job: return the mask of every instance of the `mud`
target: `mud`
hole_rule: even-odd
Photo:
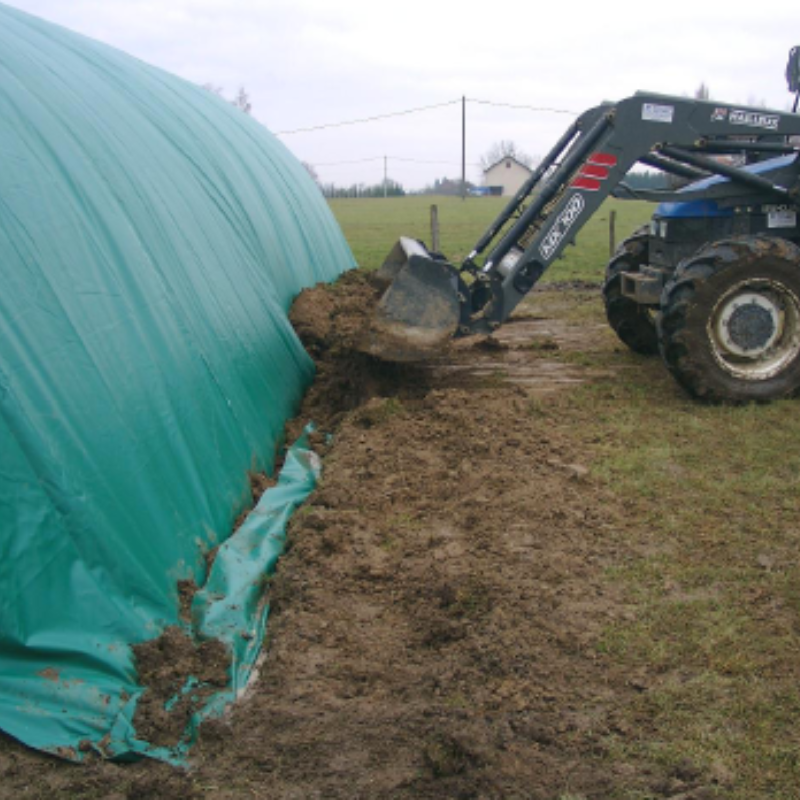
[[[213,640],[197,643],[179,627],[169,627],[158,638],[133,646],[134,659],[140,684],[146,688],[136,708],[134,724],[138,737],[156,746],[173,747],[180,742],[192,715],[199,710],[212,694],[228,683],[229,653],[221,642]],[[173,705],[169,703],[177,698]]]
[[[407,393],[424,380],[425,368],[418,365],[382,361],[362,352],[359,348],[371,324],[380,292],[362,272],[346,273],[335,286],[322,285],[302,292],[291,309],[290,320],[309,354],[315,359],[316,377],[304,400],[301,412],[288,426],[287,441],[294,440],[308,420],[313,420],[321,431],[334,432],[346,416],[366,403],[371,397],[396,395],[399,386]]]
[[[371,324],[381,290],[370,280],[368,274],[358,271],[351,271],[342,276],[334,286],[322,285],[302,291],[296,299],[290,312],[290,319],[295,330],[310,354],[318,358],[330,354],[336,356],[359,348],[360,343]]]
[[[597,347],[598,333],[588,329],[579,342],[575,329],[539,312],[536,292],[515,321],[489,340],[464,342],[437,362],[419,366],[384,365],[347,347],[362,321],[368,298],[355,275],[337,287],[303,294],[291,315],[318,367],[318,377],[289,433],[313,418],[321,428],[316,444],[325,452],[322,483],[290,525],[289,546],[269,591],[272,610],[266,655],[257,682],[224,719],[205,724],[188,773],[150,762],[121,766],[95,761],[79,768],[50,760],[0,739],[0,795],[136,798],[547,798],[681,797],[685,800],[718,797],[700,771],[688,764],[678,773],[640,758],[618,710],[631,703],[652,678],[643,670],[627,672],[598,646],[604,627],[634,614],[607,574],[627,558],[618,500],[590,478],[590,444],[582,438],[579,412],[569,404],[570,389],[594,377],[579,365],[549,360],[553,353]],[[149,685],[167,694],[181,687],[165,666],[164,652],[189,661],[198,654],[173,631],[165,640],[140,654]]]
[[[262,472],[251,472],[248,476],[250,485],[251,501],[248,505],[237,517],[232,527],[232,532],[235,532],[243,523],[252,510],[258,503],[265,492],[277,484],[277,479]],[[212,567],[218,548],[217,546],[206,554],[206,563],[207,573]],[[276,474],[280,468],[280,461],[276,465],[275,470]]]

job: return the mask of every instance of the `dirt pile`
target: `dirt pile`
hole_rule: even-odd
[[[290,312],[290,321],[310,354],[315,358],[328,353],[339,354],[345,351],[356,350],[371,323],[381,290],[369,278],[368,274],[358,271],[351,271],[344,274],[335,285],[321,284],[302,291],[296,299]]]
[[[296,438],[306,421],[311,419],[324,431],[333,432],[348,414],[376,396],[391,396],[419,383],[422,370],[420,366],[381,361],[360,351],[359,347],[371,324],[380,292],[364,273],[354,271],[345,274],[334,286],[322,284],[303,291],[296,300],[290,312],[290,320],[306,349],[315,361],[316,374],[313,386],[309,389],[298,417],[290,423],[287,441]]]

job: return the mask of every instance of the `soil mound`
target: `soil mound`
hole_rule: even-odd
[[[309,353],[315,357],[325,353],[337,353],[356,349],[370,325],[380,294],[380,289],[369,278],[368,274],[358,271],[350,271],[342,276],[336,284],[322,284],[303,290],[296,299],[290,311],[290,320],[295,330]]]
[[[286,440],[293,440],[307,421],[312,419],[320,429],[329,433],[334,431],[348,413],[362,406],[374,397],[406,394],[421,382],[424,371],[419,365],[388,362],[363,353],[359,348],[370,327],[381,292],[365,273],[353,271],[343,275],[335,285],[321,284],[303,291],[297,298],[290,312],[290,320],[306,349],[315,361],[316,371],[315,381],[305,398],[299,416],[290,423]]]

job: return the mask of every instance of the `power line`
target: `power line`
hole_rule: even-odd
[[[346,160],[334,162],[313,162],[313,167],[331,167],[381,161],[385,158],[390,162],[394,161],[398,162],[425,165],[460,166],[460,162],[437,160],[426,160],[389,155],[385,156],[377,156],[354,160]],[[472,163],[468,163],[468,166],[475,167],[480,167],[481,163],[476,162]]]
[[[348,165],[372,162],[376,161],[383,160],[384,156],[376,156],[361,159],[340,161],[336,162],[328,162],[320,163],[314,162],[314,166],[333,166]]]
[[[457,99],[437,104],[398,111],[370,117],[345,121],[323,124],[306,128],[276,132],[275,136],[281,136],[346,126],[365,123],[431,110],[462,103],[461,99]]]
[[[485,105],[523,110],[528,110],[540,112],[563,114],[578,116],[576,112],[568,110],[548,107],[541,107],[507,103],[503,103],[486,100],[471,98],[467,98],[467,102]]]
[[[564,109],[498,102],[482,99],[464,97],[440,103],[412,108],[364,118],[328,123],[292,130],[276,132],[277,137],[306,132],[312,132],[360,124],[424,112],[460,104],[462,108],[462,159],[460,164],[462,171],[462,180],[466,185],[465,172],[466,165],[465,154],[466,115],[465,110],[468,103],[544,113],[566,114],[577,117],[575,112]],[[316,162],[315,167],[335,167],[378,162],[382,160],[384,164],[384,181],[386,172],[386,165],[389,159],[395,162],[424,165],[456,166],[455,161],[431,160],[384,155],[332,162]],[[484,166],[483,164],[472,162],[468,165],[472,168]]]
[[[386,156],[391,160],[409,163],[414,163],[430,165],[448,165],[446,166],[460,165],[461,162],[434,160],[425,160],[393,156]],[[473,163],[468,166],[481,166],[477,163]]]
[[[276,132],[275,136],[284,136],[372,122],[446,107],[462,103],[462,98],[426,106],[417,107],[370,117],[322,124],[304,128]],[[565,114],[573,116],[577,116],[576,112],[564,109],[498,102],[487,100],[471,98],[466,98],[466,102],[492,106],[548,113]]]

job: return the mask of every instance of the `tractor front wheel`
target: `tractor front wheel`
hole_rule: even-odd
[[[644,226],[621,243],[614,256],[607,265],[604,284],[602,290],[607,319],[610,326],[625,345],[635,352],[644,355],[652,355],[658,353],[658,340],[652,312],[621,293],[621,273],[626,272],[637,272],[648,263],[648,226]]]
[[[693,256],[681,263],[663,292],[658,327],[659,346],[665,363],[678,382],[696,397],[712,402],[765,402],[794,395],[800,390],[800,249],[786,240],[758,236],[724,240],[704,247]]]

